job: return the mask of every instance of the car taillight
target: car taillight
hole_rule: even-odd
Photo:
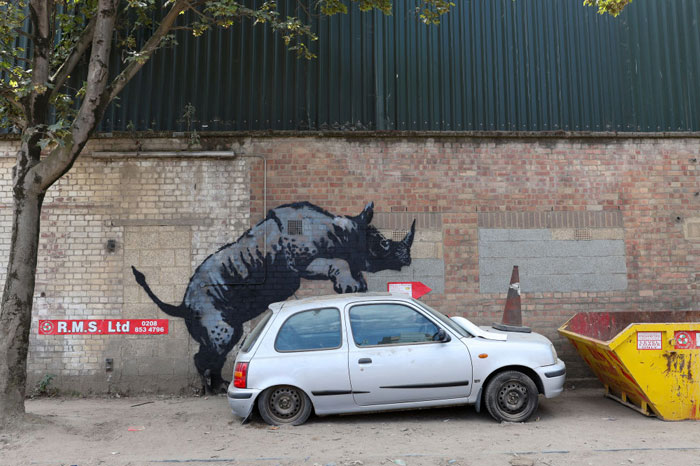
[[[234,372],[234,387],[239,388],[247,388],[247,377],[248,367],[249,363],[245,362],[240,362],[236,364]]]

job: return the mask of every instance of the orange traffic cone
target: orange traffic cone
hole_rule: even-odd
[[[532,332],[530,328],[522,325],[521,300],[520,284],[518,267],[516,264],[513,269],[501,323],[495,323],[492,325],[495,329],[506,331],[527,333]]]

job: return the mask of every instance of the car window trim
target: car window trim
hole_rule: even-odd
[[[433,344],[444,344],[447,342],[435,341],[396,343],[373,345],[358,345],[355,340],[350,319],[350,313],[353,307],[358,306],[376,304],[396,304],[406,306],[417,312],[439,328],[449,332],[454,336],[454,332],[450,329],[445,329],[441,322],[436,322],[436,319],[435,319],[423,312],[423,309],[414,305],[410,302],[404,301],[383,300],[379,301],[365,301],[346,304],[347,314],[347,327],[350,334],[348,340],[351,340],[356,349],[365,348],[379,348],[384,347],[407,346]]]
[[[262,339],[273,322],[275,315],[274,311],[268,308],[265,312],[269,311],[270,313],[267,317],[263,317],[263,318],[251,331],[244,339],[241,345],[240,352],[242,354],[249,354],[253,349]],[[245,344],[245,340],[253,333],[258,325],[264,321],[262,320],[266,320],[265,324],[260,330],[260,332],[255,339],[250,345],[247,350],[242,349],[244,344]]]
[[[288,353],[317,352],[320,351],[328,351],[340,349],[344,346],[343,331],[343,320],[342,311],[336,306],[327,306],[318,308],[306,309],[301,310],[290,315],[284,320],[277,330],[273,346],[274,351],[281,354]],[[332,309],[338,312],[340,326],[340,345],[335,347],[323,348],[317,348],[294,350],[279,350],[277,347],[277,343],[279,338],[280,332],[289,319],[299,314],[306,312],[321,311],[321,310]]]
[[[443,322],[438,318],[442,325],[447,326],[452,333],[457,335],[457,338],[474,338],[475,336],[465,329],[462,329],[456,322],[452,321],[450,317],[443,314],[436,309],[434,309],[426,304],[413,300],[417,303],[415,305],[422,309],[430,316],[434,318],[433,313],[437,313],[443,315],[447,321],[451,322],[449,323]],[[460,329],[468,335],[462,335],[461,332],[456,332],[455,329],[451,328],[451,325],[454,325],[455,327]]]

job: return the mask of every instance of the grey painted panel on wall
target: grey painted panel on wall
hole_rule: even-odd
[[[484,293],[501,293],[507,290],[513,265],[518,265],[522,292],[614,291],[627,289],[627,275],[624,240],[599,240],[581,241],[553,240],[550,229],[483,229],[479,229],[479,269],[480,291]]]
[[[368,291],[387,292],[387,282],[415,281],[419,281],[431,288],[433,293],[439,294],[443,294],[445,289],[444,268],[444,260],[440,259],[413,259],[410,267],[405,267],[400,271],[388,270],[375,273],[366,273],[365,276],[368,286]]]
[[[624,242],[620,240],[596,240],[584,241],[550,240],[525,241],[521,240],[507,240],[495,242],[480,241],[479,257],[492,258],[509,258],[513,257],[532,258],[548,257],[552,258],[569,257],[593,257],[620,256],[624,255]]]

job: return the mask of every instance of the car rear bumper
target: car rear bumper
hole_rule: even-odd
[[[564,383],[566,378],[566,367],[564,362],[557,358],[557,363],[551,365],[539,367],[536,370],[542,382],[545,398],[551,398],[557,396],[563,392]]]
[[[251,413],[260,390],[256,389],[240,389],[235,387],[231,384],[228,389],[227,394],[228,401],[233,413],[244,420],[248,418]]]

